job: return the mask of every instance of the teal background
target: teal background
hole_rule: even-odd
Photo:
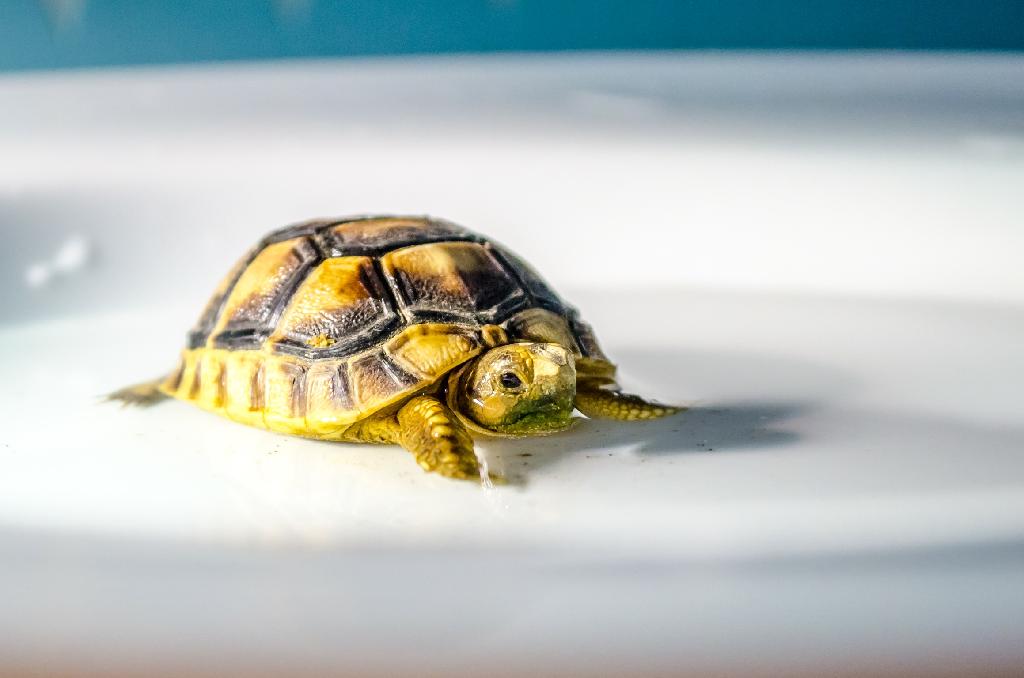
[[[223,60],[399,54],[610,49],[915,49],[1024,50],[1024,0],[577,0],[221,0],[0,0],[0,69],[7,70]]]

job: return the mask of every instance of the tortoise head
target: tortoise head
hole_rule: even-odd
[[[571,422],[576,386],[576,372],[573,354],[558,344],[548,343],[514,343],[491,349],[459,371],[449,383],[448,400],[453,409],[466,419],[471,428],[502,436],[520,436],[553,432],[567,428]]]

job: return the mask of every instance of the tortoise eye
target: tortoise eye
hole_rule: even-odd
[[[505,372],[500,375],[500,383],[503,388],[510,390],[514,390],[520,388],[522,385],[522,380],[513,372]]]

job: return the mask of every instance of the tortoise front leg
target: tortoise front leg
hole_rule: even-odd
[[[594,383],[582,382],[578,384],[574,404],[577,409],[588,417],[626,421],[647,420],[659,418],[679,412],[687,408],[669,406],[649,401],[635,395],[623,393],[615,389],[604,388]]]
[[[417,462],[424,470],[437,472],[444,476],[459,479],[479,478],[479,467],[472,440],[468,432],[450,409],[437,398],[430,396],[418,396],[406,403],[397,413],[398,433],[398,442],[413,454]]]

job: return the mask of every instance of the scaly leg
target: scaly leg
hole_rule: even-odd
[[[587,417],[610,419],[625,421],[650,420],[674,414],[685,409],[651,402],[638,396],[602,388],[598,384],[578,383],[574,406]]]
[[[166,379],[162,376],[161,378],[128,386],[109,394],[105,397],[105,401],[119,401],[123,407],[130,406],[147,407],[155,404],[169,397],[160,390],[160,386]]]
[[[437,398],[430,396],[418,396],[405,404],[397,413],[398,433],[398,442],[413,454],[418,464],[426,471],[435,471],[446,477],[461,479],[479,478],[479,467],[472,440],[465,428],[448,407]]]

